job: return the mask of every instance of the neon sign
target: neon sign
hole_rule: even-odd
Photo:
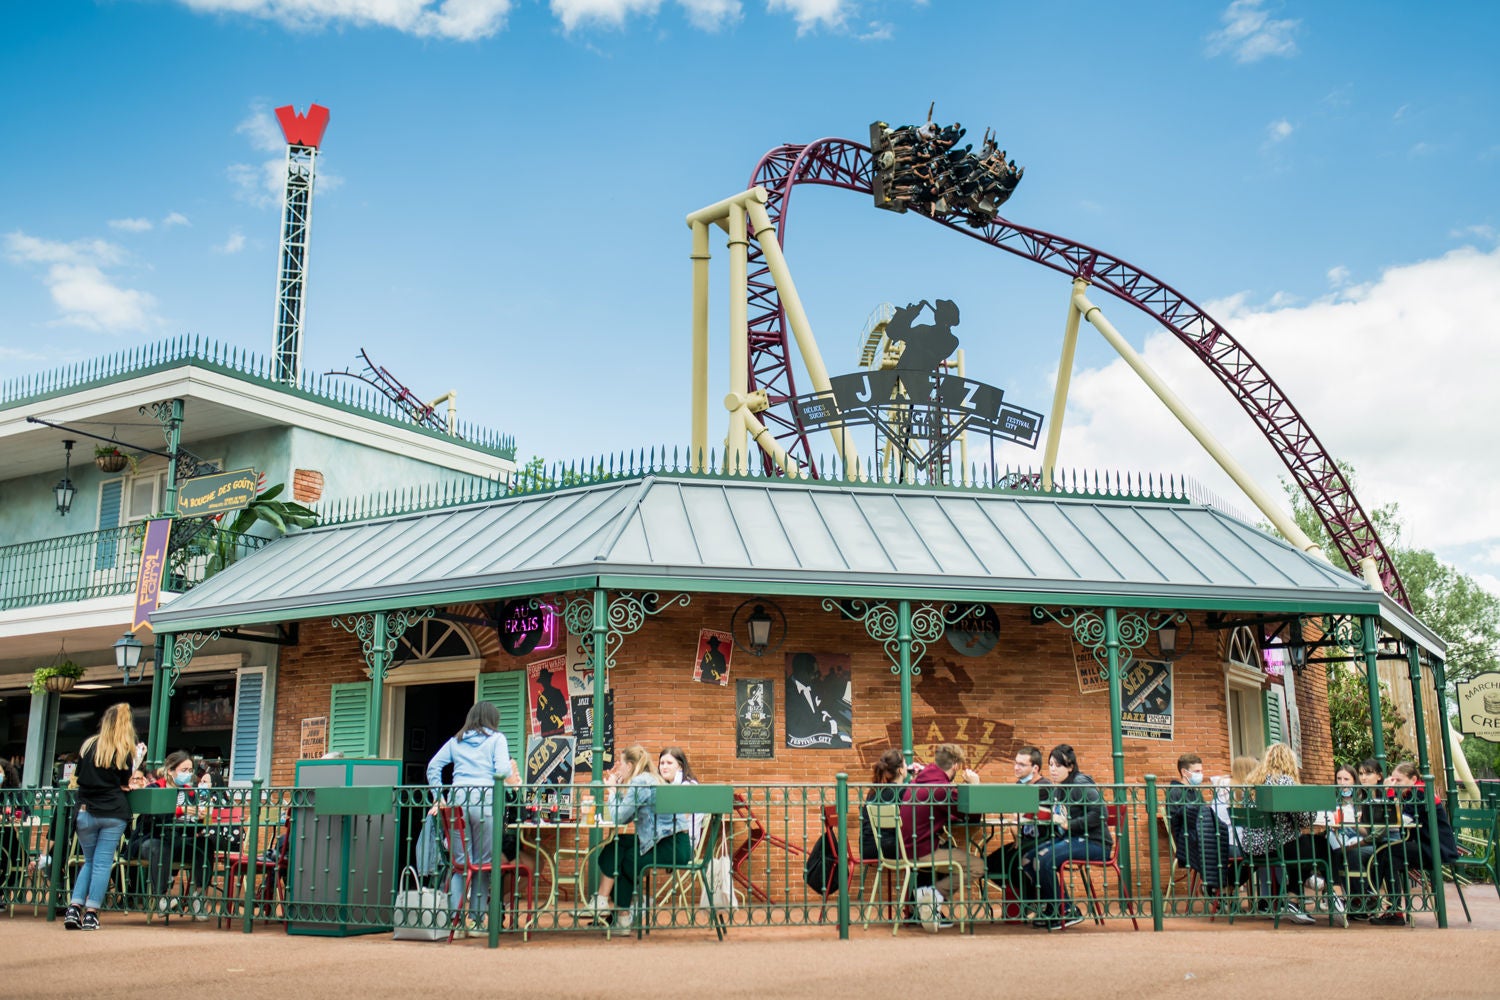
[[[501,647],[512,656],[520,656],[535,652],[549,651],[557,646],[557,610],[548,604],[534,604],[531,598],[506,601],[500,608],[496,623],[497,633]]]

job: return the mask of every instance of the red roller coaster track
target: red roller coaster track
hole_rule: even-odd
[[[1275,449],[1318,514],[1343,559],[1357,576],[1362,559],[1373,556],[1386,591],[1404,606],[1411,606],[1392,560],[1340,468],[1266,370],[1210,315],[1176,290],[1120,258],[1061,237],[997,218],[981,228],[967,224],[959,215],[932,219],[965,235],[1075,278],[1079,277],[1153,317],[1187,346],[1233,395]],[[789,355],[785,314],[755,234],[751,240],[748,302],[750,389],[764,389],[771,406],[759,416],[793,458],[817,474],[806,431],[789,401],[797,395]],[[785,145],[768,152],[757,166],[750,182],[768,190],[768,212],[775,225],[778,242],[784,245],[792,191],[796,184],[814,184],[871,193],[869,147],[847,139],[825,138],[806,145]]]

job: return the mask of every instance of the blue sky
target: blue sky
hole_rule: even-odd
[[[683,215],[743,187],[761,153],[781,142],[864,136],[870,120],[917,121],[935,99],[938,119],[992,127],[1027,173],[1004,215],[1126,257],[1208,306],[1279,378],[1330,450],[1359,467],[1367,502],[1401,501],[1411,536],[1500,588],[1500,534],[1489,515],[1500,502],[1500,405],[1488,385],[1499,362],[1500,78],[1492,66],[1500,11],[1494,4],[1195,2],[1071,6],[937,0],[130,0],[58,3],[13,1],[0,6],[0,85],[7,95],[0,240],[0,376],[10,377],[187,331],[269,353],[277,242],[279,140],[268,109],[316,101],[331,108],[314,214],[304,364],[317,371],[350,366],[361,346],[426,399],[456,388],[461,415],[516,434],[522,456],[571,457],[687,439],[689,245]],[[876,303],[948,297],[959,302],[970,371],[1023,405],[1047,409],[1068,289],[1062,278],[846,192],[800,188],[786,250],[830,369],[853,370],[856,333]],[[1085,335],[1062,462],[1194,473],[1228,496],[1233,490],[1126,375],[1099,337]],[[1275,480],[1277,461],[1226,395],[1145,317],[1099,295],[1095,299],[1262,479]],[[716,240],[714,399],[724,387],[725,252]]]

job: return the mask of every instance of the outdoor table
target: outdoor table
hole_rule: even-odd
[[[548,895],[542,907],[550,910],[557,906],[560,883],[569,885],[574,899],[580,903],[586,900],[592,857],[619,832],[629,828],[632,824],[618,824],[601,819],[592,824],[543,820],[528,821],[517,825],[521,856],[532,855],[534,875],[540,875],[544,865],[548,873]],[[559,857],[575,859],[574,873],[565,879],[560,873]],[[589,845],[585,835],[591,830],[598,830],[601,835],[599,844]],[[572,831],[577,835],[571,846],[563,843],[563,831]],[[550,833],[551,846],[546,845]]]

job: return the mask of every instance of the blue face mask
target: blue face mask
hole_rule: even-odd
[[[1354,790],[1352,786],[1347,787],[1343,787],[1340,792],[1341,796],[1345,798],[1352,798]]]
[[[1031,782],[1034,776],[1029,774],[1019,779],[1017,783],[1023,785]]]
[[[1190,772],[1187,776],[1187,783],[1190,785],[1197,786],[1202,784],[1203,778],[1203,774],[1200,772]]]
[[[180,787],[187,787],[192,785],[195,777],[191,771],[186,773],[177,773],[173,775],[173,782]]]

